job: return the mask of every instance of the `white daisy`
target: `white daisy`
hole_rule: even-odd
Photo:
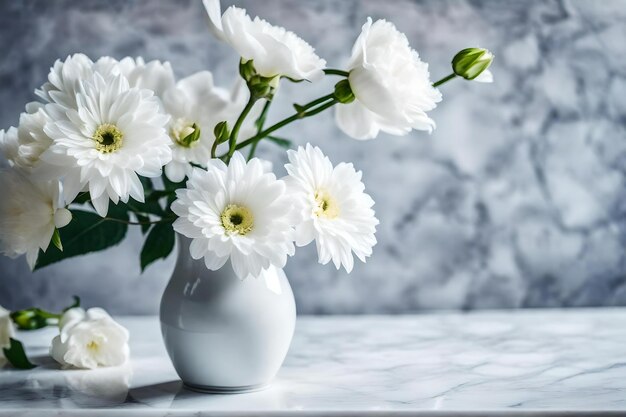
[[[247,163],[240,153],[236,152],[227,167],[220,159],[210,160],[206,171],[195,167],[187,184],[187,188],[177,190],[177,199],[172,205],[173,212],[179,217],[174,223],[174,230],[192,239],[190,250],[193,259],[203,258],[208,269],[215,270],[221,268],[229,258],[235,274],[241,279],[251,276],[258,277],[262,271],[272,266],[283,268],[288,256],[294,254],[292,201],[286,192],[286,184],[271,173],[265,172],[261,161],[255,158]]]
[[[300,203],[302,220],[296,228],[296,244],[303,247],[315,239],[320,263],[325,265],[332,260],[338,270],[342,264],[348,273],[352,270],[354,262],[351,251],[362,261],[372,253],[372,247],[376,244],[375,231],[378,221],[372,208],[374,202],[370,196],[364,192],[364,185],[361,180],[362,174],[356,171],[352,164],[340,163],[335,168],[319,148],[307,144],[305,148],[299,147],[297,151],[288,150],[289,163],[285,166],[289,175],[286,179],[289,191]]]
[[[157,177],[161,175],[161,167],[171,160],[171,152],[165,127],[169,119],[166,115],[160,112],[160,103],[150,90],[131,89],[125,76],[119,75],[106,78],[97,72],[88,79],[81,82],[76,94],[76,108],[69,108],[56,103],[47,104],[45,108],[51,120],[45,126],[45,132],[54,142],[41,156],[42,160],[59,169],[48,171],[63,178],[65,199],[70,202],[83,188],[88,187],[92,202],[97,212],[102,216],[107,215],[109,198],[116,204],[120,201],[127,202],[130,195],[137,201],[144,202],[144,193],[138,174],[147,177]]]
[[[172,182],[179,182],[190,175],[192,167],[191,163],[205,167],[211,156],[211,149],[215,139],[214,128],[220,121],[227,121],[231,128],[247,102],[248,96],[240,93],[243,89],[236,87],[232,94],[225,89],[214,86],[212,74],[207,71],[202,71],[179,81],[174,88],[167,90],[163,97],[164,110],[171,116],[168,131],[171,140],[172,154],[172,161],[165,166],[165,173]],[[252,125],[254,120],[258,117],[264,101],[260,101],[252,110],[240,133],[240,141],[250,137],[256,133]]]
[[[57,181],[42,183],[34,183],[17,170],[13,169],[0,170],[0,195],[4,196],[0,200],[0,252],[12,258],[25,254],[31,270],[34,266],[40,249],[44,251],[48,248],[55,229],[63,227],[71,221],[71,213],[58,205],[59,195],[59,185]]]
[[[78,53],[67,57],[65,61],[57,60],[51,69],[48,77],[48,81],[39,89],[34,92],[44,100],[51,103],[56,103],[67,108],[76,108],[77,104],[76,99],[76,95],[80,88],[81,81],[90,78],[93,73],[93,62],[86,55]]]

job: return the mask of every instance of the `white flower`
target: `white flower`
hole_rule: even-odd
[[[325,264],[332,260],[338,270],[342,264],[348,273],[352,270],[354,262],[351,251],[362,261],[372,253],[372,247],[376,244],[375,231],[378,221],[372,208],[374,202],[370,196],[364,192],[364,185],[361,180],[362,172],[356,172],[352,164],[340,163],[335,168],[319,148],[307,144],[305,148],[299,147],[297,151],[288,150],[289,163],[285,166],[289,175],[286,179],[289,191],[300,203],[302,220],[296,228],[296,244],[303,247],[315,239],[320,263]]]
[[[337,106],[336,119],[339,126],[346,134],[356,139],[373,139],[381,131],[395,135],[405,135],[413,129],[432,131],[436,124],[427,116],[426,112],[435,108],[441,97],[439,91],[431,86],[427,64],[421,61],[417,52],[411,48],[405,35],[398,31],[394,25],[384,20],[379,20],[372,24],[372,20],[368,18],[354,46],[349,64],[349,83],[356,99],[352,103]]]
[[[165,166],[165,173],[172,182],[179,182],[190,175],[192,167],[191,163],[205,167],[211,156],[211,149],[215,139],[214,130],[217,123],[226,120],[231,128],[247,102],[248,97],[241,93],[242,89],[237,85],[232,94],[225,89],[214,86],[212,74],[207,71],[202,71],[181,80],[175,86],[164,92],[163,99],[164,110],[171,116],[168,131],[171,140],[172,154],[172,161]],[[259,114],[264,101],[260,100],[252,110],[240,132],[239,139],[243,140],[255,134],[252,124]]]
[[[15,169],[0,170],[0,234],[0,252],[10,257],[16,257],[24,253],[31,270],[34,266],[40,249],[44,251],[48,248],[55,229],[63,227],[71,221],[71,213],[66,209],[59,206],[59,184],[55,181],[43,183],[34,183]]]
[[[292,32],[278,26],[274,26],[258,17],[253,20],[247,15],[246,10],[231,6],[220,16],[221,8],[219,0],[202,0],[208,13],[210,29],[214,35],[234,48],[245,61],[252,60],[257,73],[265,77],[283,76],[296,80],[312,80],[322,77],[326,62],[315,54],[314,48]]]
[[[10,165],[30,174],[39,162],[41,154],[46,151],[53,141],[45,134],[44,129],[48,117],[43,108],[43,104],[36,102],[27,103],[26,112],[21,114],[18,128],[12,127],[5,131],[0,131],[0,150],[9,161]]]
[[[264,172],[263,164],[256,157],[247,163],[240,153],[236,152],[227,167],[220,159],[210,160],[206,170],[194,169],[185,189],[176,190],[177,199],[172,205],[172,209],[179,217],[174,223],[174,230],[192,239],[190,252],[193,259],[203,258],[208,269],[215,270],[221,268],[229,258],[235,273],[241,280],[249,276],[258,277],[261,271],[273,266],[281,268],[286,264],[287,256],[294,254],[292,199],[287,195],[285,183],[270,173]]]
[[[78,53],[67,57],[65,61],[57,60],[52,68],[48,76],[48,81],[39,89],[34,92],[47,102],[53,102],[67,108],[77,108],[76,95],[80,89],[81,81],[89,78],[93,73],[93,63],[86,55]]]
[[[64,313],[60,321],[60,334],[53,339],[50,349],[50,355],[64,367],[72,367],[93,369],[98,367],[117,366],[126,363],[129,357],[129,348],[128,344],[129,334],[125,328],[113,320],[106,311],[100,308],[93,308],[86,311],[80,308],[73,308]]]
[[[14,329],[12,321],[10,317],[10,312],[1,306],[0,307],[0,368],[6,364],[6,360],[3,349],[10,347],[10,338],[14,337]]]
[[[77,108],[67,108],[55,103],[46,105],[45,109],[52,120],[46,124],[45,131],[54,142],[41,156],[41,160],[58,168],[49,172],[63,179],[65,199],[70,202],[84,187],[88,186],[92,202],[97,212],[102,216],[107,215],[109,198],[116,204],[120,200],[127,203],[129,196],[140,202],[144,202],[144,191],[137,174],[147,177],[160,177],[162,166],[171,160],[170,140],[165,129],[169,117],[160,112],[160,102],[151,91],[131,88],[123,75],[106,77],[95,71],[92,77],[81,82],[76,97]]]
[[[173,70],[169,62],[163,62],[156,60],[145,63],[142,57],[133,58],[127,57],[118,62],[120,72],[128,79],[130,86],[153,91],[156,96],[162,98],[165,91],[175,86],[175,78]]]

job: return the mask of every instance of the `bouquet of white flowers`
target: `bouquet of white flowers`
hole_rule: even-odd
[[[203,259],[208,269],[217,270],[229,261],[240,280],[256,276],[271,267],[282,268],[296,248],[315,241],[320,263],[352,271],[355,256],[364,263],[375,244],[376,219],[372,199],[365,191],[360,172],[350,163],[333,164],[320,148],[308,143],[288,151],[287,177],[277,179],[266,162],[254,157],[259,143],[265,142],[291,148],[291,142],[274,134],[282,127],[336,107],[336,123],[345,134],[357,140],[375,139],[380,132],[403,136],[413,130],[432,131],[436,124],[427,114],[442,98],[437,86],[455,77],[490,82],[491,52],[476,47],[461,51],[452,61],[453,72],[436,83],[431,82],[428,66],[391,22],[366,20],[345,70],[329,69],[311,45],[295,34],[258,18],[251,19],[243,8],[229,7],[222,15],[219,0],[204,0],[212,33],[239,53],[240,84],[231,92],[214,85],[211,72],[203,71],[177,81],[169,63],[140,59],[103,57],[95,61],[80,53],[53,65],[46,82],[35,92],[41,101],[28,103],[18,125],[0,133],[0,149],[11,166],[0,174],[0,251],[11,258],[24,254],[32,270],[70,257],[105,249],[122,242],[130,225],[139,225],[146,238],[140,256],[142,269],[173,251],[176,232],[191,239],[189,250],[193,259]],[[268,127],[265,120],[282,82],[316,81],[324,77],[338,77],[333,91],[306,104],[294,104],[294,114]]]

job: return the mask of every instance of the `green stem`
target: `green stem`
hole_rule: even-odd
[[[301,112],[315,106],[334,98],[334,92],[329,94],[321,97],[306,104],[301,106],[297,106],[297,110]]]
[[[296,113],[289,117],[273,125],[254,136],[236,145],[236,149],[240,149],[262,139],[277,130],[297,120],[312,116],[321,112],[329,108],[338,103],[337,99],[332,99],[331,101],[324,104],[314,109],[309,111],[301,112]]]
[[[236,149],[237,143],[237,138],[241,127],[245,119],[251,110],[257,100],[252,93],[245,107],[242,112],[239,116],[234,126],[229,139],[229,151],[226,157],[226,163],[228,164],[234,153]]]
[[[437,87],[443,84],[456,77],[456,74],[453,73],[449,75],[432,84],[433,87]]]
[[[325,69],[324,72],[327,75],[336,75],[340,76],[347,77],[349,76],[349,72],[343,70],[331,69]]]
[[[266,120],[268,111],[271,104],[271,100],[267,100],[260,115],[256,122],[257,134],[262,131]],[[254,157],[258,143],[260,141],[255,141],[252,145],[248,157],[248,162]]]

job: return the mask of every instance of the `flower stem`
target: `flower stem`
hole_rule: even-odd
[[[343,70],[331,69],[325,69],[324,72],[327,75],[336,75],[340,76],[347,77],[349,76],[349,72]]]
[[[260,115],[256,122],[257,134],[262,131],[264,125],[266,120],[268,111],[271,104],[271,100],[267,100]],[[252,145],[248,157],[248,162],[254,157],[258,143],[260,141],[255,141]]]
[[[452,73],[447,76],[432,84],[433,87],[437,87],[451,80],[456,77],[456,74]]]
[[[254,145],[255,143],[268,136],[275,131],[297,120],[312,116],[321,112],[329,108],[338,103],[333,94],[328,95],[320,98],[321,99],[314,100],[317,104],[324,103],[318,107],[307,111],[300,111],[287,118],[280,121],[266,129],[258,133],[254,136],[236,145],[236,149],[240,149],[251,144]],[[301,107],[304,108],[310,108],[309,103]]]
[[[234,126],[229,139],[229,151],[227,155],[225,160],[226,164],[228,164],[234,153],[237,148],[237,139],[239,131],[245,119],[251,110],[257,100],[252,93],[245,107],[242,112],[239,116]]]

